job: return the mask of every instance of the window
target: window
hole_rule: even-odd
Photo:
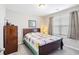
[[[63,15],[57,16],[53,18],[53,34],[56,35],[63,35],[67,36],[68,34],[69,21],[69,16],[70,15],[67,14]]]

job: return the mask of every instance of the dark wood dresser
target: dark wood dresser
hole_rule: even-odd
[[[13,25],[5,25],[4,28],[4,46],[5,50],[4,53],[5,55],[8,54],[15,52],[18,50],[18,27]]]

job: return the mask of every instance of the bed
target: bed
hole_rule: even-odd
[[[59,47],[62,51],[63,47],[63,38],[55,36],[45,35],[44,36],[41,32],[40,34],[40,28],[35,28],[35,31],[34,29],[30,29],[26,28],[28,29],[23,29],[23,42],[25,45],[26,46],[34,53],[32,54],[39,55],[45,55],[49,54],[54,51],[58,49]]]

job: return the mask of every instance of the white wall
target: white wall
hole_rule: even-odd
[[[4,23],[5,11],[5,6],[4,5],[0,5],[0,48],[4,49],[3,48],[3,27]],[[1,52],[0,54],[2,54]]]
[[[18,26],[18,44],[21,44],[22,42],[22,35],[23,31],[22,33],[23,28],[28,28],[28,20],[36,20],[36,27],[39,28],[40,26],[40,17],[34,16],[27,16],[17,12],[10,10],[6,9],[6,17],[10,23],[15,25]]]

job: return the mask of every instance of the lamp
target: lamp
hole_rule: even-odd
[[[44,35],[48,35],[48,27],[44,25],[42,25],[41,28],[41,33],[46,34]]]

